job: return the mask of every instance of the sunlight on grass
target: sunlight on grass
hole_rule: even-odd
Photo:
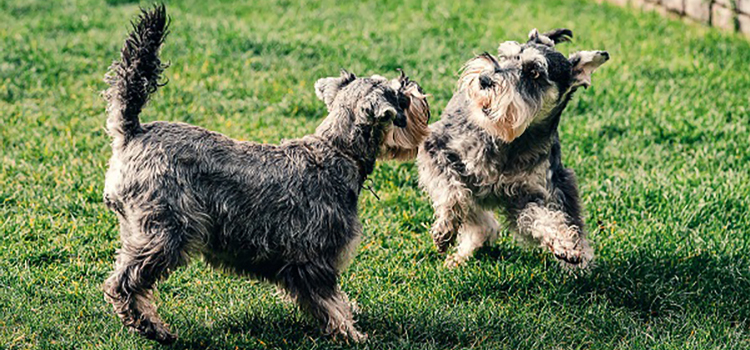
[[[475,348],[502,349],[750,349],[750,130],[750,44],[739,36],[592,1],[524,1],[464,2],[376,1],[361,3],[270,1],[187,1],[167,3],[173,22],[162,56],[172,64],[165,74],[170,81],[144,110],[142,119],[189,122],[245,140],[276,142],[312,132],[326,112],[312,90],[316,79],[337,74],[341,66],[361,75],[395,76],[401,67],[427,90],[436,120],[451,96],[460,66],[475,53],[494,50],[501,40],[522,40],[530,29],[572,28],[576,40],[559,48],[566,53],[583,49],[608,50],[613,60],[595,74],[593,88],[579,92],[565,113],[560,127],[564,162],[578,175],[588,228],[597,250],[597,261],[588,275],[575,278],[561,271],[548,253],[519,246],[507,234],[460,270],[446,271],[427,234],[433,209],[418,187],[414,162],[379,164],[372,177],[380,201],[367,191],[361,197],[361,216],[366,232],[358,257],[342,277],[343,287],[361,308],[358,325],[372,340],[364,348],[416,349]],[[66,1],[0,0],[0,229],[0,349],[147,349],[159,347],[123,330],[99,289],[113,263],[118,237],[116,217],[102,204],[103,178],[111,148],[104,128],[103,75],[120,48],[139,3],[125,0],[76,0]],[[346,343],[327,338],[292,306],[282,303],[267,285],[214,272],[198,261],[176,272],[159,286],[160,312],[179,334],[178,349],[293,348],[349,348]]]

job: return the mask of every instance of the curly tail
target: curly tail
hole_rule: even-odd
[[[159,59],[159,50],[167,35],[170,21],[166,14],[165,5],[156,5],[150,10],[142,9],[137,22],[131,22],[133,29],[126,40],[121,52],[121,59],[113,63],[104,79],[110,86],[103,94],[108,103],[107,110],[107,130],[114,141],[113,145],[118,148],[123,146],[135,135],[141,131],[139,115],[143,107],[147,102],[150,95],[163,85],[159,83],[161,74],[166,67]]]

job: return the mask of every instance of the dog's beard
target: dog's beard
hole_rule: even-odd
[[[384,138],[380,157],[384,159],[392,159],[407,160],[416,157],[419,146],[429,133],[428,122],[430,116],[427,96],[420,91],[418,85],[414,84],[409,84],[402,88],[403,93],[409,97],[410,101],[409,107],[404,111],[407,121],[406,126],[402,128],[400,127],[391,126]],[[401,84],[394,79],[393,84]]]
[[[505,142],[509,143],[522,134],[540,110],[539,104],[531,104],[524,100],[517,92],[513,91],[515,85],[504,81],[489,88],[481,89],[470,89],[466,90],[469,99],[473,101],[471,116],[475,122]]]

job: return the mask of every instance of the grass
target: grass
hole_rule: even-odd
[[[394,75],[401,66],[432,95],[433,116],[438,117],[450,98],[460,65],[475,53],[494,49],[501,40],[522,40],[531,28],[571,27],[576,41],[560,48],[567,53],[577,49],[607,49],[614,58],[595,74],[593,87],[578,94],[566,112],[560,129],[565,163],[578,174],[589,232],[597,251],[597,263],[587,275],[575,278],[561,271],[549,253],[518,246],[507,234],[459,270],[445,270],[426,233],[433,213],[426,196],[419,192],[414,162],[380,164],[372,177],[380,200],[363,191],[360,213],[366,233],[356,260],[342,277],[343,289],[360,304],[359,327],[372,338],[363,348],[424,349],[471,348],[507,349],[750,349],[750,73],[750,44],[744,38],[634,10],[579,0],[465,2],[375,1],[358,4],[309,1],[245,2],[187,0],[167,4],[174,23],[162,56],[172,62],[166,74],[170,83],[158,92],[142,118],[190,122],[241,139],[274,142],[312,132],[324,114],[324,104],[315,98],[312,83],[345,67],[356,73]],[[116,218],[102,205],[103,178],[110,151],[104,128],[103,73],[116,55],[138,6],[130,1],[72,0],[0,0],[0,349],[151,349],[160,347],[123,330],[98,289],[111,268],[118,241]],[[290,348],[295,349],[348,349],[348,344],[328,338],[294,308],[279,301],[269,286],[215,272],[198,260],[159,285],[160,313],[182,336],[174,349]]]

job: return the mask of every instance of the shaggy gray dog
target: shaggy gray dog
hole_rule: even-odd
[[[112,156],[106,176],[104,201],[119,217],[122,246],[118,251],[114,271],[104,284],[105,295],[124,324],[147,338],[168,344],[176,339],[158,315],[152,300],[152,291],[156,282],[174,269],[187,263],[191,256],[202,255],[210,265],[242,275],[269,281],[283,289],[306,311],[324,324],[327,332],[361,342],[366,337],[355,328],[348,297],[337,287],[339,274],[352,256],[363,232],[357,213],[358,196],[379,155],[405,157],[415,153],[426,132],[424,127],[429,116],[427,102],[418,85],[404,76],[390,81],[380,77],[358,78],[344,70],[340,76],[319,80],[315,85],[317,96],[327,104],[329,114],[313,135],[275,145],[236,141],[217,133],[182,123],[157,122],[140,124],[139,115],[150,94],[156,91],[163,68],[158,53],[167,32],[168,20],[164,6],[156,6],[152,11],[143,11],[121,53],[121,60],[113,63],[105,80],[111,87],[104,92],[108,103],[107,129],[112,138]]]
[[[555,50],[555,44],[569,40],[573,32],[564,28],[541,35],[534,29],[525,44],[505,42],[498,47],[498,57],[485,53],[468,61],[463,69],[456,92],[446,108],[441,120],[431,126],[431,133],[420,148],[417,160],[421,185],[431,197],[435,211],[435,221],[430,232],[439,252],[445,252],[459,235],[457,251],[446,258],[446,266],[452,267],[467,261],[476,249],[495,240],[500,229],[492,211],[499,207],[518,236],[548,249],[567,266],[586,267],[594,254],[585,237],[577,187],[573,171],[563,166],[557,129],[563,111],[577,88],[590,85],[592,72],[610,58],[605,51],[585,51],[574,53],[568,59]]]

